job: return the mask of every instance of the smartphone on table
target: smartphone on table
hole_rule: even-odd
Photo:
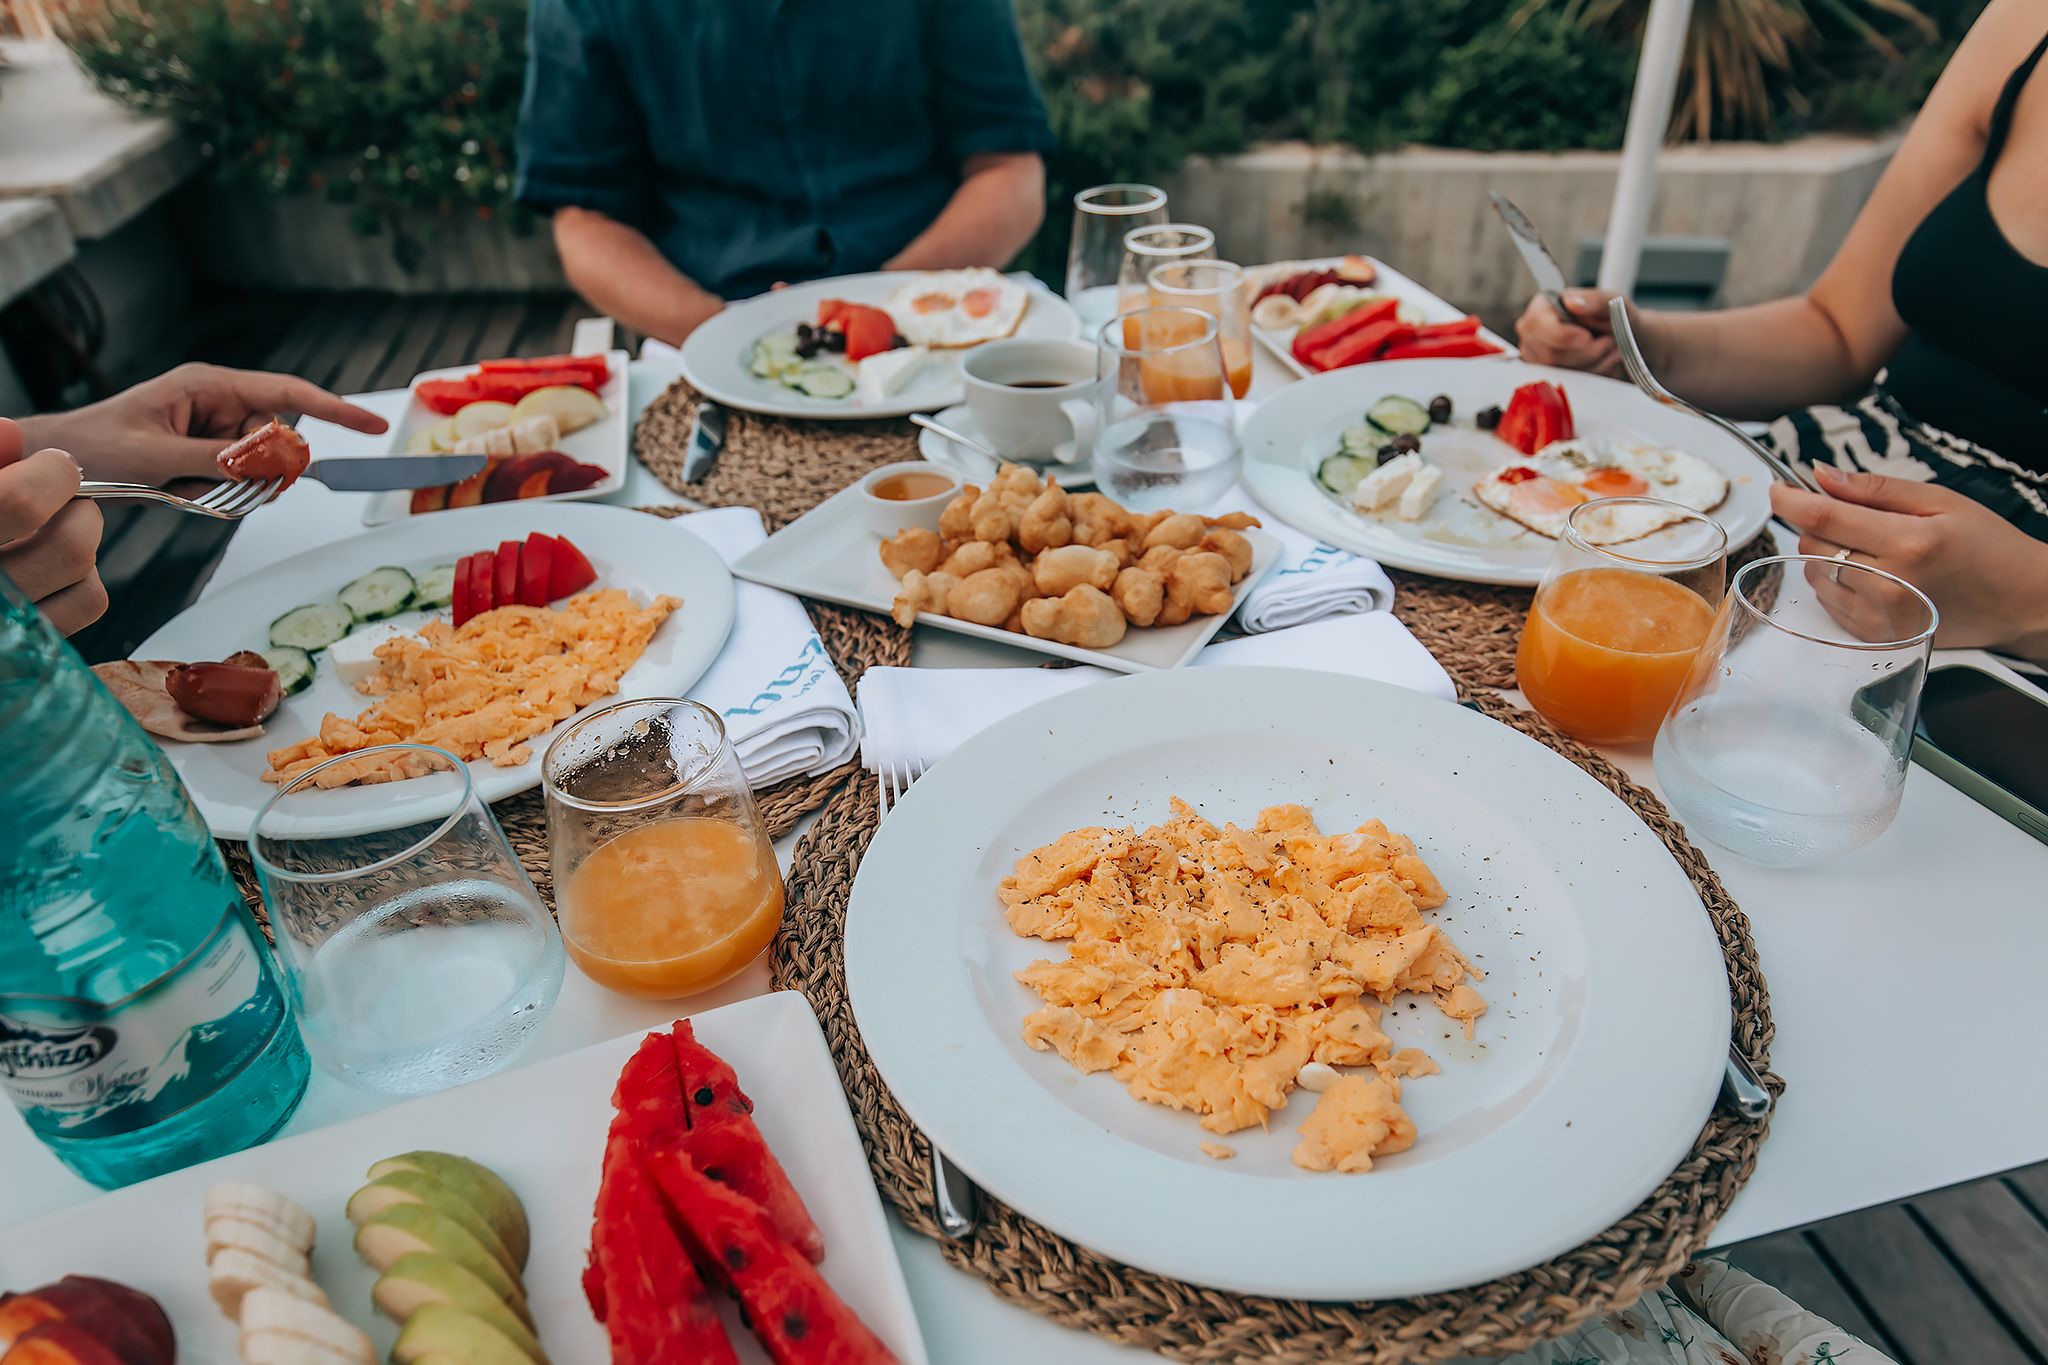
[[[1913,760],[2034,837],[2048,844],[2048,701],[1984,669],[1963,663],[1930,669],[1923,688],[1912,750]]]

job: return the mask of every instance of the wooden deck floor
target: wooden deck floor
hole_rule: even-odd
[[[1735,1263],[1908,1365],[2048,1365],[2048,1162],[1862,1211],[1726,1248]],[[416,372],[505,355],[544,355],[567,350],[575,321],[595,311],[570,295],[469,295],[423,298],[368,294],[239,296],[219,299],[195,324],[187,358],[294,373],[341,394],[404,386]],[[119,658],[194,599],[225,548],[235,526],[155,508],[122,508],[110,513],[100,564],[116,605],[99,624],[74,639],[89,661]],[[1900,1126],[1899,1141],[1936,1140]],[[1873,1105],[1872,1121],[1888,1121]]]

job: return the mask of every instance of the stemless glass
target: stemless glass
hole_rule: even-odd
[[[1712,517],[1675,504],[1643,496],[1593,500],[1572,509],[1536,594],[1518,649],[1516,679],[1531,705],[1564,732],[1591,744],[1645,743],[1655,735],[1713,621],[1726,576],[1726,532]],[[1632,520],[1676,518],[1651,534],[1620,541]]]
[[[1242,400],[1249,391],[1252,375],[1249,287],[1242,268],[1231,262],[1204,259],[1172,262],[1154,267],[1148,277],[1151,304],[1197,308],[1216,317],[1228,377],[1234,397]]]
[[[1845,854],[1871,842],[1889,826],[1900,805],[1919,701],[1939,614],[1926,596],[1901,579],[1867,565],[1798,555],[1759,560],[1739,570],[1655,742],[1654,765],[1667,802],[1691,831],[1749,862],[1772,867],[1801,866]],[[1863,601],[1880,640],[1857,639],[1826,614],[1812,585],[1787,572],[1794,565],[1831,576],[1832,585]]]
[[[559,735],[544,756],[542,774],[558,910],[569,956],[592,981],[622,994],[661,999],[693,994],[720,984],[744,969],[771,941],[780,923],[785,893],[773,849],[719,716],[693,701],[653,698],[620,703],[586,717]]]
[[[1204,509],[1229,490],[1237,479],[1242,459],[1235,426],[1234,396],[1227,380],[1217,318],[1196,308],[1145,308],[1109,321],[1099,331],[1098,416],[1094,461],[1097,485],[1114,500],[1137,512]]]
[[[1153,305],[1148,278],[1155,267],[1177,261],[1212,257],[1215,242],[1214,235],[1208,228],[1190,224],[1163,224],[1128,230],[1123,236],[1122,257],[1118,278],[1117,313],[1124,314]]]
[[[248,842],[308,1050],[323,1069],[353,1087],[384,1094],[422,1095],[499,1070],[550,1012],[563,979],[563,944],[553,921],[493,816],[474,789],[468,765],[438,747],[399,744],[375,747],[326,761],[285,784],[259,811]],[[376,771],[414,774],[369,785],[322,785]]]
[[[1165,223],[1167,195],[1156,187],[1139,184],[1108,184],[1084,189],[1074,196],[1075,206],[1064,295],[1080,317],[1084,335],[1089,335],[1116,313],[1118,279],[1124,255],[1124,235],[1131,229]]]

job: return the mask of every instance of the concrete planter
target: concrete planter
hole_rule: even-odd
[[[1450,301],[1492,319],[1519,313],[1534,285],[1489,205],[1485,191],[1498,189],[1526,211],[1569,271],[1579,237],[1604,234],[1619,153],[1484,153],[1417,147],[1371,157],[1346,148],[1290,143],[1223,158],[1194,158],[1165,182],[1171,216],[1215,229],[1221,256],[1246,263],[1357,251],[1381,257]],[[1881,138],[1814,137],[1784,144],[1686,144],[1662,152],[1649,232],[1656,236],[1727,238],[1731,251],[1719,303],[1732,307],[1797,293],[1811,284],[1832,256],[1903,136],[1902,130]]]
[[[395,258],[390,227],[366,237],[351,228],[352,206],[335,204],[316,194],[277,196],[205,184],[185,204],[185,242],[195,266],[210,281],[242,287],[300,290],[378,290],[411,295],[477,291],[555,291],[569,288],[545,220],[526,236],[518,236],[499,222],[458,215],[415,215],[407,229],[425,250],[415,269],[407,272]]]

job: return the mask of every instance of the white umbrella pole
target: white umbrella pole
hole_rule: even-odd
[[[1656,160],[1668,125],[1689,22],[1691,0],[1652,0],[1630,107],[1623,151],[1596,286],[1628,295],[1635,287],[1655,184]]]

